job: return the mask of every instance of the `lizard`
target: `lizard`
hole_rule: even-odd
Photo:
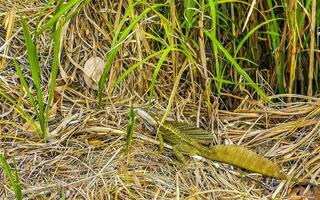
[[[160,142],[160,150],[162,150],[164,142],[166,142],[172,146],[172,150],[178,161],[179,161],[183,164],[187,163],[184,155],[194,156],[192,155],[198,155],[207,159],[220,162],[225,163],[267,176],[282,180],[291,180],[301,185],[311,185],[316,186],[316,185],[307,180],[301,180],[297,178],[294,178],[282,172],[279,165],[247,148],[239,145],[221,145],[207,146],[210,141],[210,137],[212,140],[212,135],[208,132],[202,129],[191,126],[185,123],[165,120],[161,125],[159,120],[141,109],[135,109],[136,114],[141,118],[142,118],[146,126],[149,130],[154,132],[158,129],[157,136]]]

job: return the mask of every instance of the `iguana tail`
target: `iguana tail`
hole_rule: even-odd
[[[281,168],[277,164],[262,156],[244,147],[236,145],[218,145],[211,147],[207,148],[206,152],[203,152],[203,157],[213,160],[218,161],[236,166],[253,172],[259,173],[263,175],[279,179],[286,180],[290,180],[300,185],[311,185],[315,187],[320,187],[319,185],[311,183],[309,180],[304,180],[296,178],[293,178],[281,172]]]
[[[206,158],[226,163],[254,172],[259,173],[263,175],[279,179],[287,180],[291,180],[301,185],[311,185],[319,188],[319,185],[311,183],[309,180],[302,180],[297,178],[293,178],[281,172],[279,165],[260,155],[244,147],[236,145],[217,145],[209,148],[209,152],[206,153],[207,157]]]
[[[213,160],[218,161],[236,166],[254,172],[262,174],[266,176],[275,177],[273,178],[288,180],[290,177],[282,172],[279,166],[268,159],[244,147],[236,145],[218,145],[211,147],[209,147],[208,151],[204,157],[206,157]]]

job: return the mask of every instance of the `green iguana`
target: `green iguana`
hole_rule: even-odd
[[[160,122],[156,117],[152,117],[142,109],[135,109],[137,115],[141,117],[149,130],[154,131],[158,128],[158,134],[157,136],[160,142],[160,149],[163,148],[163,140],[172,145],[173,152],[179,161],[186,163],[185,155],[198,155],[211,160],[218,161],[229,164],[254,172],[267,176],[285,180],[291,180],[302,185],[312,184],[308,181],[300,180],[289,176],[282,172],[279,166],[266,158],[244,147],[237,145],[217,145],[210,147],[206,146],[212,141],[212,135],[208,132],[198,128],[193,127],[185,123],[170,121],[166,121],[159,126]]]

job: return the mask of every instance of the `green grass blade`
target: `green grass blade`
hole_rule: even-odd
[[[266,31],[259,31],[259,34],[264,34],[272,36],[282,36],[280,34],[276,32]]]
[[[31,104],[35,111],[37,118],[41,118],[40,117],[39,113],[37,109],[37,105],[34,99],[32,94],[31,93],[29,86],[24,77],[20,66],[16,59],[14,59],[15,68],[17,73],[19,77],[20,82],[23,87],[24,88],[29,99]]]
[[[61,49],[61,40],[60,42],[61,36],[61,32],[63,27],[63,23],[61,22],[57,24],[59,25],[58,26],[54,33],[54,51],[52,67],[50,76],[49,93],[46,108],[46,118],[45,116],[46,124],[46,128],[47,126],[49,115],[49,113],[51,105],[53,99],[55,86],[57,74],[59,66],[60,57]],[[45,135],[44,139],[46,137]]]
[[[36,27],[38,28],[40,20],[38,19],[40,19],[44,16],[44,12],[50,8],[50,6],[57,0],[49,0],[45,6],[41,9],[37,16],[38,20]]]
[[[120,74],[115,83],[115,87],[117,85],[123,80],[134,70],[145,63],[152,58],[164,52],[166,50],[162,50],[157,52],[156,52],[152,54],[138,62],[133,65],[126,70],[121,74]]]
[[[120,45],[127,37],[132,30],[141,19],[152,10],[160,6],[161,5],[156,4],[146,9],[132,21],[128,27],[120,34],[120,30],[122,22],[124,19],[120,22],[119,27],[116,31],[115,37],[113,41],[113,45],[111,47],[112,50],[110,52],[107,56],[106,59],[106,63],[103,72],[99,81],[98,97],[99,101],[99,107],[101,107],[102,101],[102,91],[105,85],[105,82],[108,74],[111,68],[111,66],[116,55],[120,47]],[[127,10],[127,15],[129,15],[129,10]],[[119,35],[119,39],[115,38]]]
[[[277,76],[277,86],[280,93],[284,93],[285,91],[285,86],[284,88],[285,82],[285,76],[284,61],[285,63],[284,53],[276,51],[278,48],[280,44],[280,40],[281,34],[279,32],[280,28],[279,30],[278,22],[276,21],[272,21],[269,27],[271,33],[272,32],[278,33],[280,34],[275,35],[271,35],[271,40],[273,51],[274,52],[276,53],[274,61],[275,61],[276,72]],[[271,8],[271,15],[272,19],[273,19],[277,18],[273,9],[273,1],[271,0],[267,0],[267,3],[270,10]]]
[[[36,107],[36,102],[34,100],[33,95],[32,95],[28,84],[23,75],[23,73],[19,64],[15,58],[14,60],[15,68],[21,83],[21,84],[25,90],[29,99],[30,99],[31,104],[35,109]],[[37,113],[37,110],[36,111]]]
[[[196,11],[196,1],[194,0],[186,0],[185,3],[184,8],[185,6],[185,10],[186,26],[187,32],[189,32],[189,31],[193,26],[197,19],[196,13],[195,9]]]
[[[243,38],[238,45],[234,54],[234,57],[236,57],[238,52],[239,52],[243,45],[252,34],[263,26],[271,22],[278,20],[285,20],[282,18],[277,18],[269,20],[268,20],[258,25],[248,32]]]
[[[106,63],[102,74],[99,80],[98,86],[99,85],[98,91],[99,107],[101,107],[102,101],[102,91],[105,85],[105,83],[107,76],[109,72],[115,56],[117,52],[119,47],[115,48],[108,54],[108,55],[106,59]]]
[[[120,21],[119,25],[116,30],[115,33],[110,51],[106,58],[106,63],[98,84],[99,86],[98,91],[99,107],[101,107],[102,101],[102,91],[104,87],[107,76],[111,68],[114,59],[120,47],[121,42],[127,37],[130,32],[138,22],[137,18],[141,19],[144,15],[146,15],[151,9],[149,8],[146,13],[146,10],[142,13],[130,23],[130,27],[127,27],[125,31],[120,36],[119,35],[122,27],[125,23],[126,19],[129,15],[131,9],[133,9],[136,4],[135,3],[132,7],[128,8],[128,9],[122,20]],[[119,37],[119,39],[118,40],[118,35]]]
[[[127,154],[128,153],[129,147],[132,141],[133,136],[133,132],[135,123],[135,113],[132,105],[130,106],[129,115],[130,118],[129,123],[127,129],[127,137],[125,150]]]
[[[4,98],[12,104],[17,112],[21,115],[21,117],[27,121],[30,126],[32,126],[32,127],[36,132],[39,137],[40,137],[39,130],[38,126],[34,123],[33,119],[20,107],[11,97],[7,95],[0,89],[0,96],[4,97]]]
[[[64,24],[68,22],[74,15],[78,13],[80,9],[82,9],[85,4],[83,2],[82,4],[73,9],[73,11],[72,11],[68,14],[66,15]]]
[[[210,78],[216,81],[220,81],[226,84],[233,85],[246,85],[246,83],[242,83],[231,81],[224,79],[219,79],[216,77],[214,77]]]
[[[218,48],[225,56],[231,63],[235,68],[235,69],[239,74],[243,76],[243,77],[256,91],[263,99],[270,101],[267,95],[261,90],[257,84],[253,82],[249,75],[243,70],[231,55],[223,46],[220,42],[216,40],[216,43]]]
[[[15,169],[15,171],[16,177],[14,177],[12,173],[9,165],[3,155],[0,155],[0,161],[2,165],[3,170],[5,173],[14,191],[17,200],[22,200],[22,193],[20,185],[19,177],[18,176],[17,169]]]
[[[50,8],[50,6],[57,0],[49,0],[47,3],[39,13],[38,16],[40,19],[43,15],[44,17],[44,11],[45,11]]]
[[[158,76],[158,74],[163,63],[170,52],[173,51],[174,47],[175,46],[169,46],[163,53],[160,58],[155,69],[152,77],[152,81],[150,87],[149,93],[149,97],[152,97],[153,95],[154,90],[157,76]]]
[[[36,102],[38,106],[39,118],[40,116],[39,121],[41,129],[41,139],[43,139],[46,134],[45,119],[44,108],[44,104],[41,85],[40,77],[40,73],[39,60],[37,52],[36,47],[32,40],[30,31],[28,27],[27,23],[23,17],[21,17],[21,22],[23,30],[26,48],[27,49],[27,53],[30,66],[31,73],[33,82],[35,87],[37,96],[37,100]]]
[[[55,14],[58,13],[58,12],[61,8],[65,0],[58,0],[57,5],[55,7]],[[58,21],[59,18],[53,23],[52,28],[52,33],[54,33],[56,29],[56,25]]]
[[[123,42],[127,37],[131,31],[135,28],[136,24],[146,15],[152,10],[157,8],[158,7],[163,6],[160,4],[155,4],[157,5],[153,5],[153,6],[146,9],[139,15],[134,19],[133,20],[124,31],[120,34],[119,38],[116,43],[119,44]],[[125,20],[124,18],[123,20]],[[118,31],[120,31],[119,29]]]
[[[247,58],[241,57],[237,57],[233,59],[238,60],[242,60],[247,62],[257,67],[259,67],[259,65],[251,60]]]
[[[303,25],[305,23],[305,19],[304,21],[306,14],[307,13],[303,11],[299,11],[298,22],[298,27],[299,31],[302,31]],[[304,9],[307,10],[309,10],[310,6],[311,6],[312,0],[306,0],[305,3]],[[298,8],[301,9],[301,7]]]
[[[19,199],[21,195],[21,199],[22,197],[22,193],[20,180],[19,176],[16,162],[15,158],[13,158],[14,170],[15,174],[15,178],[17,186],[18,186],[15,193],[17,198],[18,199]]]
[[[211,36],[208,38],[210,38],[212,42],[213,50],[215,61],[215,67],[216,75],[218,79],[223,79],[222,68],[221,70],[218,56],[218,48],[216,42],[217,41],[218,41],[216,36],[217,28],[217,22],[216,24],[217,16],[217,10],[216,6],[217,2],[216,0],[208,0],[209,4],[211,13],[212,23],[211,27],[212,31],[210,32]],[[218,82],[217,89],[218,94],[220,94],[220,91],[222,86],[222,82]]]
[[[124,14],[121,21],[120,21],[118,26],[117,27],[115,31],[115,33],[113,37],[112,46],[116,44],[120,40],[119,37],[119,36],[121,32],[122,28],[126,22],[127,20],[127,19],[132,12],[132,11],[134,8],[139,2],[135,2],[137,3],[133,4],[130,6],[128,8]],[[132,23],[130,24],[134,26],[136,26],[132,24]],[[135,20],[134,18],[133,20]],[[129,31],[131,31],[130,29]]]
[[[63,7],[50,19],[43,25],[37,30],[37,35],[40,35],[42,32],[51,27],[53,27],[53,26],[58,19],[63,15],[67,13],[74,5],[80,2],[80,0],[71,0]]]

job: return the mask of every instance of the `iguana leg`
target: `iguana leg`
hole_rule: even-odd
[[[190,148],[190,145],[182,143],[183,144],[180,144],[174,145],[172,150],[176,157],[178,161],[179,161],[183,164],[186,164],[187,162],[185,158],[184,154],[186,155],[190,155],[190,156],[199,154],[198,153],[198,151],[194,148]]]
[[[159,130],[157,137],[159,141],[160,145],[159,143],[159,150],[162,154],[164,151],[164,140],[161,132]]]

